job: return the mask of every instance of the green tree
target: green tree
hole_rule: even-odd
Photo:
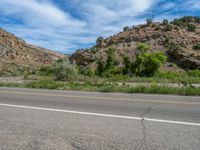
[[[104,38],[100,36],[100,37],[97,38],[96,43],[98,45],[102,43],[104,39]]]
[[[116,69],[117,64],[115,58],[115,54],[114,54],[116,50],[115,48],[111,47],[110,47],[107,52],[107,59],[105,63],[101,58],[97,63],[97,71],[96,69],[97,75],[102,76],[109,77],[113,76],[112,75],[121,73],[121,69],[117,68]]]
[[[108,70],[113,68],[115,64],[115,57],[114,52],[115,54],[116,49],[112,47],[109,48],[107,54],[108,52],[107,62],[106,60],[105,70]]]
[[[123,73],[124,75],[132,73],[131,72],[131,62],[129,57],[128,56],[124,56],[123,59],[124,66],[123,71]]]
[[[123,28],[124,33],[125,32],[129,30],[130,28],[127,26]]]
[[[154,76],[155,74],[161,66],[166,60],[166,56],[161,52],[157,52],[153,53],[154,52],[149,52],[145,53],[141,55],[137,58],[139,63],[138,62],[140,69],[139,75],[142,76],[148,76],[146,77]]]
[[[97,70],[96,71],[97,75],[102,76],[103,73],[105,69],[105,64],[103,60],[101,59],[97,61]]]
[[[163,53],[159,52],[150,52],[150,48],[147,44],[143,43],[142,43],[138,45],[137,50],[136,59],[134,63],[132,64],[131,68],[132,72],[136,74],[136,75],[143,76],[147,76],[147,77],[155,75],[155,74],[161,66],[166,60],[166,56]]]

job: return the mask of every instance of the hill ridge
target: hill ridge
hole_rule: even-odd
[[[84,49],[78,50],[71,56],[71,59],[81,66],[84,67],[91,65],[95,67],[96,61],[102,57],[106,60],[107,50],[109,47],[113,47],[117,50],[115,55],[121,64],[123,55],[128,55],[134,59],[136,51],[136,48],[139,43],[144,42],[150,45],[152,51],[161,51],[165,53],[168,57],[168,61],[165,65],[166,69],[170,69],[170,65],[171,66],[179,65],[175,68],[171,67],[171,69],[175,69],[179,68],[186,69],[198,69],[200,66],[200,50],[194,49],[194,47],[200,45],[200,18],[198,17],[187,16],[179,19],[175,19],[171,22],[165,19],[161,22],[152,22],[151,20],[147,20],[147,23],[136,26],[130,27],[125,27],[122,32],[120,32],[105,39],[98,37],[96,45],[88,49]]]
[[[41,66],[50,64],[55,60],[59,59],[63,57],[63,54],[61,54],[45,48],[43,48],[26,43],[22,38],[19,38],[13,34],[8,32],[1,28],[0,29],[0,72],[16,70],[17,69],[23,70],[25,68],[29,69],[33,69],[40,68]]]

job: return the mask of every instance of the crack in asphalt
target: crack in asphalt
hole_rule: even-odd
[[[144,124],[145,118],[144,120],[145,115],[149,113],[152,108],[150,107],[142,114],[141,119],[142,117],[141,123],[142,129],[143,137],[140,144],[137,144],[139,145],[135,148],[138,150],[147,150],[148,149],[147,144],[147,139],[146,141],[147,136],[145,122]]]

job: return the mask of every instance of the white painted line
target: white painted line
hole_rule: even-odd
[[[59,112],[75,114],[86,115],[93,116],[106,117],[115,118],[124,119],[135,120],[139,120],[139,121],[143,120],[151,122],[165,123],[172,124],[181,125],[196,126],[200,126],[200,123],[186,122],[179,121],[165,120],[149,118],[136,117],[128,116],[119,115],[105,114],[98,113],[86,112],[77,111],[67,110],[57,109],[49,108],[35,107],[20,105],[16,105],[0,103],[0,106],[9,107],[22,108],[26,109],[41,110],[46,111]]]

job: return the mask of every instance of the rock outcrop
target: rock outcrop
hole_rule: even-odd
[[[50,50],[38,47],[28,44],[22,39],[21,39],[10,33],[9,33],[2,29],[0,29],[0,72],[5,71],[10,71],[8,70],[16,69],[16,67],[23,68],[35,69],[41,67],[41,66],[51,64],[52,62],[53,61],[63,57],[63,55],[52,51]]]
[[[92,63],[96,63],[97,60],[103,57],[105,59],[107,54],[106,52],[109,47],[114,47],[116,50],[115,55],[119,63],[122,63],[122,56],[126,55],[134,59],[137,46],[139,42],[144,42],[150,45],[152,51],[163,51],[168,57],[170,61],[166,64],[172,63],[176,63],[180,68],[187,69],[196,69],[200,68],[200,50],[196,50],[192,47],[197,44],[200,44],[200,17],[184,17],[180,19],[177,19],[170,23],[166,22],[161,23],[157,22],[154,22],[150,24],[145,24],[136,26],[129,28],[125,27],[124,31],[112,36],[102,40],[103,41],[99,42],[93,47],[89,49],[75,52],[71,58],[79,64],[79,65],[84,67]],[[177,44],[181,48],[178,50],[170,50],[169,47]],[[192,31],[191,26],[195,26],[196,30]]]

